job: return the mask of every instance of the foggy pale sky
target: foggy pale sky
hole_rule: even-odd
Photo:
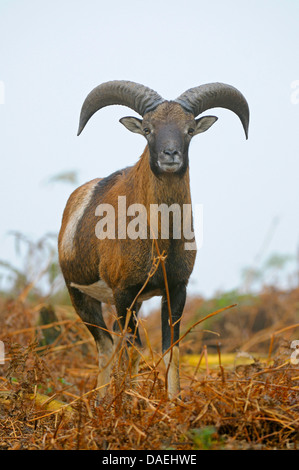
[[[295,254],[299,241],[299,132],[299,4],[297,0],[210,1],[192,0],[138,1],[54,0],[47,2],[28,0],[0,0],[0,188],[1,194],[0,259],[18,263],[12,238],[7,233],[12,230],[20,231],[36,240],[46,232],[58,232],[66,200],[75,187],[67,184],[45,185],[50,177],[65,171],[77,170],[80,185],[96,177],[105,177],[117,169],[136,163],[145,146],[144,137],[129,132],[118,122],[121,117],[136,114],[128,108],[117,106],[105,108],[94,115],[79,138],[76,134],[81,106],[86,96],[96,85],[109,80],[129,80],[141,83],[155,90],[166,99],[174,99],[187,89],[205,83],[219,81],[235,86],[245,95],[250,107],[249,141],[245,140],[243,129],[237,116],[230,111],[216,108],[206,113],[218,116],[218,121],[211,129],[193,139],[189,151],[192,203],[203,205],[203,245],[198,254],[190,289],[207,296],[219,289],[231,289],[239,285],[241,269],[253,264],[274,221],[279,221],[260,262],[272,253]]]

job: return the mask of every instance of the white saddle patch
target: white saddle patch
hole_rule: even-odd
[[[73,245],[78,225],[84,213],[92,198],[94,188],[99,181],[98,179],[90,182],[83,186],[82,187],[73,206],[73,208],[67,223],[62,239],[61,245],[64,252],[66,256],[72,256],[74,247]]]
[[[89,285],[81,285],[71,282],[71,287],[75,287],[83,293],[101,302],[109,304],[114,306],[115,303],[112,289],[102,280],[101,280]],[[155,296],[161,296],[162,292],[158,289],[145,293],[141,293],[138,299],[141,303],[142,302],[149,299]]]

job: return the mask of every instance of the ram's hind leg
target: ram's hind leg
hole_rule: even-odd
[[[76,311],[92,334],[95,340],[98,352],[98,364],[99,366],[98,381],[97,385],[99,398],[103,398],[107,390],[107,386],[110,381],[110,376],[112,367],[114,346],[113,348],[113,340],[110,334],[107,330],[107,327],[103,318],[101,302],[81,292],[74,288],[72,288],[70,293],[72,301]]]
[[[114,323],[113,330],[119,334],[119,338],[114,340],[118,342],[117,348],[122,354],[118,355],[119,361],[118,374],[120,379],[122,376],[122,383],[130,381],[130,385],[136,385],[139,365],[140,354],[139,349],[142,345],[140,340],[137,317],[141,304],[141,303],[134,304],[129,312],[128,309],[131,305],[135,297],[136,293],[133,291],[122,291],[114,294],[118,318]]]

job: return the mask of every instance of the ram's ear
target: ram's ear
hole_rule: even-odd
[[[194,135],[204,132],[210,128],[218,119],[217,117],[213,116],[203,116],[203,117],[196,119],[196,127],[194,131]]]
[[[124,117],[120,119],[120,121],[128,130],[132,132],[137,133],[144,135],[143,129],[142,126],[142,120],[134,117]]]

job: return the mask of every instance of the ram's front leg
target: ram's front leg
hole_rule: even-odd
[[[175,346],[171,347],[179,339],[180,329],[180,321],[183,311],[186,299],[186,285],[178,285],[169,290],[171,317],[171,322],[170,318],[169,306],[166,294],[162,299],[162,349],[165,365],[167,369],[167,389],[169,398],[172,399],[179,396],[180,390],[179,365],[179,346],[177,343]]]

